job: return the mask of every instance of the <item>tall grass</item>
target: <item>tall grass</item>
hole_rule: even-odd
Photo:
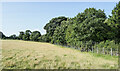
[[[13,40],[2,40],[2,56],[3,68],[6,69],[117,69],[118,67],[118,58],[116,57],[112,57],[108,56],[106,59],[105,57],[100,55],[100,56],[95,55],[90,53],[82,52],[81,52],[78,50],[73,49],[69,48],[65,48],[60,46],[58,46],[48,43],[33,42],[29,41]]]

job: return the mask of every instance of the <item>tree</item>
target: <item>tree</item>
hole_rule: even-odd
[[[78,15],[73,18],[72,17],[69,21],[69,24],[67,28],[66,33],[65,40],[66,38],[67,45],[76,46],[77,44],[78,42],[79,44],[79,39],[77,39],[78,34],[76,33],[79,33],[78,27],[79,29],[78,25],[82,23],[85,19],[85,17],[84,13],[78,13]]]
[[[112,16],[110,16],[110,18],[108,19],[108,23],[112,28],[114,33],[115,34],[111,36],[115,36],[114,35],[116,36],[112,38],[118,43],[120,43],[120,38],[119,40],[120,36],[120,0],[118,4],[116,4],[116,6],[112,11]]]
[[[31,31],[30,30],[26,30],[23,37],[23,40],[30,40]]]
[[[57,44],[66,45],[66,39],[65,41],[66,31],[68,24],[69,21],[62,21],[61,26],[57,27],[54,32],[51,42]]]
[[[69,44],[69,46],[72,45],[70,46],[75,46],[76,40],[75,42],[75,37],[76,35],[73,28],[73,24],[68,25],[68,28],[66,30],[66,34],[65,38],[68,46]]]
[[[106,18],[106,16],[104,12],[105,11],[99,10],[101,9],[97,10],[94,8],[88,8],[82,13],[78,13],[78,15],[72,19],[70,20],[72,20],[72,24],[68,26],[66,34],[67,45],[68,44],[72,46],[80,46],[79,43],[79,42],[83,41],[81,42],[86,43],[87,41],[89,42],[94,41],[98,42],[103,41],[108,39],[107,34],[107,33],[109,30],[109,26],[106,24],[104,22]]]
[[[80,40],[81,38],[81,41],[90,41],[90,40],[98,42],[102,41],[107,40],[107,33],[109,30],[108,31],[109,27],[105,24],[103,23],[105,19],[103,18],[89,18],[91,19],[86,19],[82,24],[79,29],[80,31],[80,33],[78,33],[79,37]]]
[[[14,34],[10,36],[9,35],[9,39],[17,39],[17,36]]]
[[[30,40],[33,41],[38,41],[38,39],[41,35],[39,31],[33,31],[30,36]]]
[[[46,30],[48,38],[50,41],[47,42],[50,42],[51,40],[53,35],[56,28],[56,27],[60,26],[62,21],[67,20],[67,18],[62,16],[60,17],[53,18],[49,21],[50,22],[46,24],[44,28]]]
[[[38,38],[40,42],[49,42],[50,41],[48,36],[49,35],[46,34],[42,35]]]
[[[6,37],[0,30],[0,39],[4,39]]]
[[[22,30],[19,35],[19,39],[22,40],[23,40],[24,32]]]

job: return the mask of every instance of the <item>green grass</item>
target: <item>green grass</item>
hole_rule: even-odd
[[[93,53],[81,52],[78,50],[73,49],[69,48],[66,48],[61,46],[55,45],[48,43],[34,42],[30,41],[12,40],[2,40],[2,56],[3,68],[6,69],[114,69],[118,68],[118,57],[112,56],[114,57],[107,55],[101,55]]]
[[[90,54],[96,57],[101,57],[105,59],[110,60],[118,59],[118,56],[114,56],[101,54],[93,53],[89,52]]]
[[[118,58],[118,56],[114,56],[102,54],[100,54],[89,52],[81,52],[84,53],[88,53],[95,57],[103,58],[109,60],[119,59]],[[58,45],[55,45],[62,48],[66,48],[66,47]],[[72,48],[68,48],[74,50],[75,50],[79,52],[81,51],[79,50],[74,49]]]

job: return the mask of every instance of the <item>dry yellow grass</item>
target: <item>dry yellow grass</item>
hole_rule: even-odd
[[[8,69],[102,69],[117,68],[118,66],[118,59],[116,58],[110,57],[110,59],[105,59],[102,57],[96,57],[91,54],[87,53],[80,52],[80,51],[68,48],[62,48],[59,46],[53,45],[53,44],[37,42],[26,41],[14,40],[2,40],[2,54],[3,68]]]

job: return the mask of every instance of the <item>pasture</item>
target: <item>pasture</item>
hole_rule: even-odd
[[[81,52],[78,50],[73,49],[69,48],[65,48],[61,46],[54,45],[49,43],[35,42],[30,41],[12,40],[1,40],[2,42],[2,65],[4,69],[117,69],[118,67],[118,57],[105,55],[99,55],[85,52]]]

